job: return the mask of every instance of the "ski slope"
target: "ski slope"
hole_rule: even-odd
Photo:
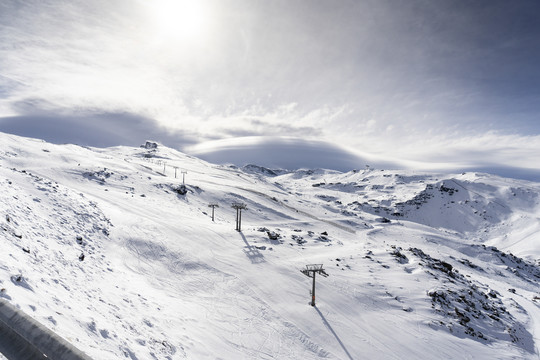
[[[118,147],[103,149],[49,143],[0,133],[0,243],[0,294],[95,359],[462,359],[538,359],[540,339],[540,184],[475,173],[436,174],[370,169],[341,172],[323,170],[275,171],[255,166],[242,168],[214,165],[166,147]],[[309,307],[311,280],[298,271],[308,264],[323,264],[330,277],[317,277],[317,307]],[[242,232],[235,231],[234,202],[246,203],[248,209],[242,212]],[[187,194],[178,194],[184,169]],[[208,203],[219,203],[212,223]],[[279,237],[272,241],[268,232]]]

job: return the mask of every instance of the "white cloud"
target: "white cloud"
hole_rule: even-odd
[[[233,163],[239,165],[255,164],[271,168],[293,169],[304,168],[324,168],[345,171],[362,168],[368,164],[380,167],[393,167],[389,162],[378,161],[371,157],[353,153],[338,145],[320,141],[307,140],[291,137],[268,137],[252,136],[218,140],[195,145],[185,149],[190,153],[209,161],[217,163]]]
[[[23,2],[7,0],[0,5],[0,116],[28,116],[30,110],[21,104],[33,103],[32,115],[45,111],[47,119],[54,110],[65,120],[70,113],[127,113],[154,120],[161,128],[183,133],[198,141],[255,136],[290,136],[306,140],[319,140],[349,148],[356,152],[412,164],[427,163],[426,167],[486,165],[534,167],[534,156],[540,152],[537,95],[531,87],[520,89],[529,80],[520,71],[526,68],[534,81],[536,67],[521,63],[532,50],[515,58],[478,40],[488,39],[496,46],[498,39],[483,24],[467,21],[479,14],[442,4],[426,3],[418,10],[414,1],[397,5],[389,1],[333,3],[302,1],[276,1],[268,2],[200,0],[201,7],[191,9],[186,1],[148,0],[91,1],[31,0]],[[191,11],[193,23],[175,21]],[[511,49],[518,53],[520,42],[513,39]],[[508,74],[519,74],[519,81],[514,85]],[[499,63],[496,57],[500,54],[506,60]],[[513,66],[506,75],[505,63]],[[471,22],[471,33],[464,29]]]

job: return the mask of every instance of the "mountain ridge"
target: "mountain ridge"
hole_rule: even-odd
[[[400,358],[463,358],[463,349],[474,358],[538,358],[539,279],[540,184],[477,173],[442,174],[399,170],[367,169],[346,172],[318,170],[279,172],[255,166],[240,168],[215,165],[160,145],[155,149],[120,147],[103,149],[54,144],[0,133],[1,237],[0,294],[96,359],[260,358],[307,359]],[[331,277],[317,280],[317,308],[309,307],[311,281],[297,270],[310,263],[323,263]],[[245,202],[241,232],[235,231],[235,210],[229,206],[234,202]],[[209,203],[219,203],[213,223],[210,218]],[[177,193],[185,175],[186,194]]]

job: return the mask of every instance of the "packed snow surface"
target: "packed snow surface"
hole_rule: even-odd
[[[475,173],[435,174],[365,168],[345,173],[323,170],[276,171],[254,166],[242,168],[214,165],[162,146],[124,147],[101,149],[49,143],[0,133],[0,295],[96,359],[539,359],[540,334],[540,184]],[[310,306],[312,280],[299,271],[309,264],[322,264],[330,277],[316,276],[316,307]],[[241,232],[235,230],[236,211],[230,204],[243,203]],[[211,203],[219,204],[211,221]]]

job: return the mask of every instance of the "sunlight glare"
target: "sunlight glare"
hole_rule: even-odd
[[[204,1],[196,0],[160,0],[153,2],[154,16],[157,32],[157,36],[163,40],[166,39],[173,40],[188,41],[188,42],[201,40],[209,30],[210,23],[209,18],[210,15]]]

